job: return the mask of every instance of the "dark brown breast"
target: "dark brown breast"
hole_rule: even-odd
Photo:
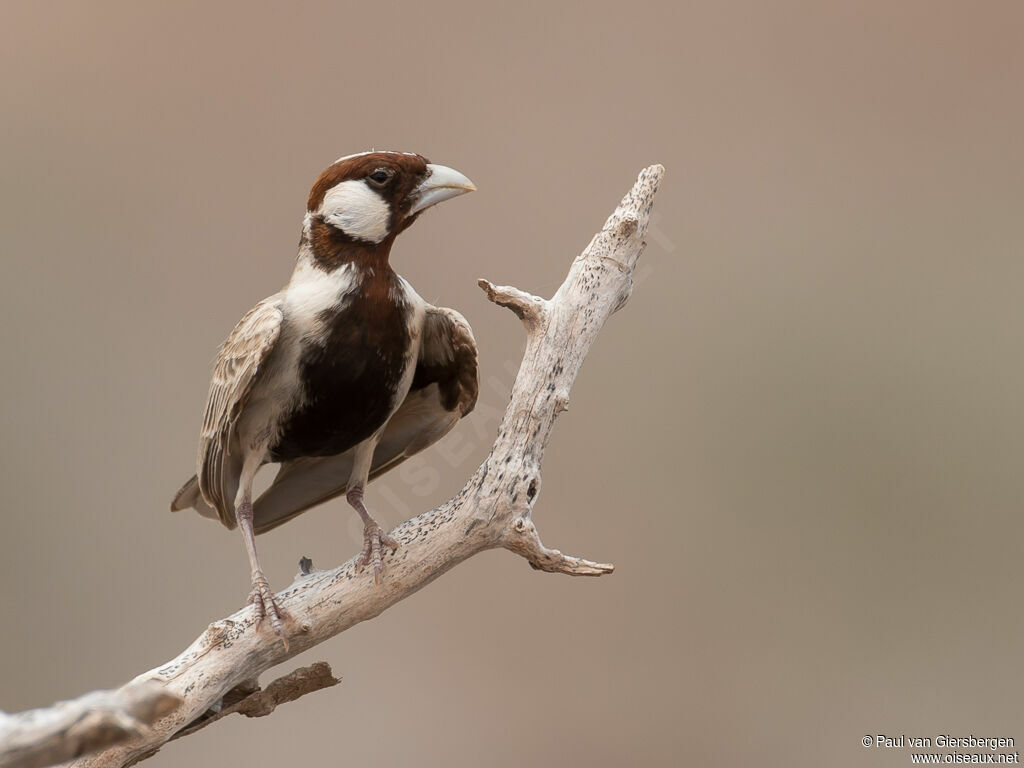
[[[328,328],[321,343],[307,342],[300,356],[300,374],[306,394],[305,402],[284,421],[280,438],[270,451],[273,461],[281,461],[307,456],[327,456],[344,452],[370,436],[383,424],[394,408],[407,363],[411,340],[407,321],[413,308],[406,300],[401,280],[387,265],[361,271],[360,284],[337,309],[325,311],[320,318]]]

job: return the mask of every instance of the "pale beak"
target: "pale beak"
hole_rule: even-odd
[[[438,203],[469,192],[475,191],[476,187],[468,178],[456,170],[442,165],[427,164],[428,177],[411,193],[412,205],[408,214],[410,216]]]

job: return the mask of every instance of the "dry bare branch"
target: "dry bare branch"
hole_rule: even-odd
[[[58,703],[51,707],[27,711],[13,715],[0,714],[0,768],[39,768],[67,761],[105,748],[136,736],[144,738],[151,733],[150,727],[154,721],[167,715],[181,704],[181,698],[166,688],[162,681],[139,679],[115,691],[95,691],[73,700]]]

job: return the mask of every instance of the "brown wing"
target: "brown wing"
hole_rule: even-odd
[[[242,318],[220,349],[214,368],[202,428],[197,463],[198,483],[202,496],[217,512],[222,522],[230,528],[235,526],[233,503],[239,479],[242,458],[240,450],[231,451],[235,424],[261,366],[272,349],[280,333],[282,318],[280,294],[259,303]]]
[[[417,367],[409,393],[389,421],[376,448],[369,475],[371,481],[439,440],[474,408],[478,392],[477,348],[470,327],[461,314],[450,309],[427,306]],[[254,503],[254,526],[257,534],[272,529],[310,508],[344,493],[352,468],[354,450],[334,456],[299,459],[283,464],[272,484]]]
[[[467,415],[475,405],[478,393],[477,349],[471,328],[463,316],[455,310],[428,305],[421,342],[419,360],[410,391],[414,392],[433,383],[438,383],[443,407],[449,411],[458,410],[461,416]]]

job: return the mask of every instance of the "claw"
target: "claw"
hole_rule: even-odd
[[[283,642],[285,650],[289,650],[289,643],[284,631],[284,624],[281,617],[284,612],[277,605],[267,579],[260,573],[253,578],[253,584],[248,603],[255,606],[257,617],[257,628],[261,625],[263,620],[269,617],[271,625],[274,631]]]
[[[394,550],[400,546],[398,541],[383,531],[375,522],[364,527],[364,545],[356,563],[358,569],[372,564],[375,585],[379,583],[383,572],[382,557],[382,545]]]

